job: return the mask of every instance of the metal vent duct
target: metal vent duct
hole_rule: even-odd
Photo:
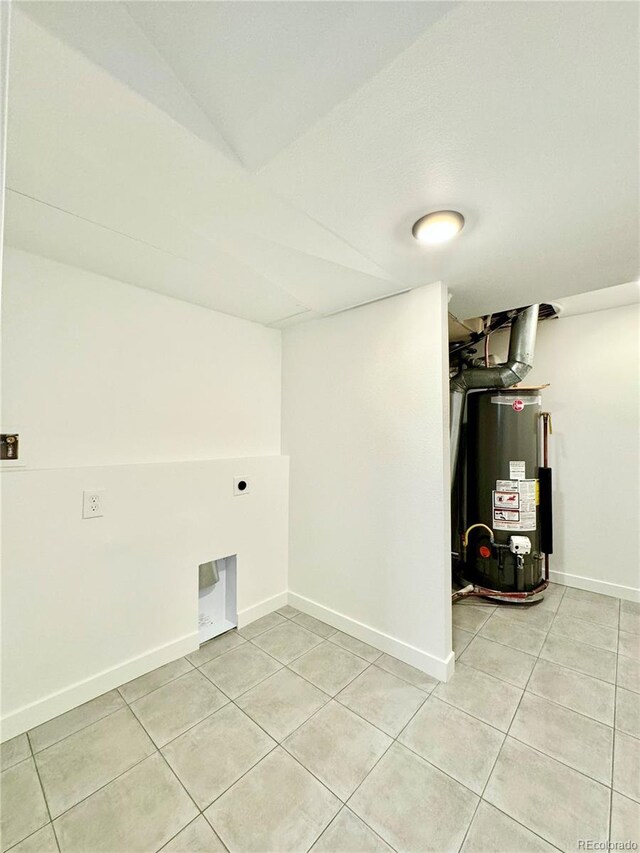
[[[451,474],[452,488],[455,478],[460,434],[467,390],[477,389],[507,388],[516,384],[523,380],[532,368],[540,306],[536,304],[524,309],[516,318],[511,327],[507,362],[493,367],[476,367],[461,369],[450,381],[450,434]]]

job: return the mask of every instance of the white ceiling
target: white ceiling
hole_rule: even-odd
[[[42,2],[14,3],[10,77],[6,242],[105,275],[263,323],[279,325],[332,312],[411,287],[442,279],[453,293],[451,308],[457,316],[470,316],[621,284],[635,277],[638,269],[638,6],[630,3],[248,2]],[[468,222],[458,240],[437,249],[421,248],[410,235],[411,223],[429,209],[461,209]]]
[[[554,303],[555,310],[561,318],[623,307],[640,303],[640,282],[636,281],[622,284],[563,298]]]

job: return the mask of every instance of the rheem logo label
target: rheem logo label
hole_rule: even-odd
[[[524,401],[521,399],[517,399],[512,402],[512,407],[515,412],[519,412],[523,411],[524,407]]]

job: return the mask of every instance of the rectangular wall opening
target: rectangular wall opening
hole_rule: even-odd
[[[237,555],[230,555],[199,566],[199,613],[198,617],[199,643],[201,644],[237,626]]]

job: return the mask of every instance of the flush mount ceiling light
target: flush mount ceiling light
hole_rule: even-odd
[[[461,213],[451,210],[443,210],[430,213],[417,220],[412,229],[412,234],[417,241],[426,245],[435,245],[449,241],[459,233],[463,227],[465,220]]]

